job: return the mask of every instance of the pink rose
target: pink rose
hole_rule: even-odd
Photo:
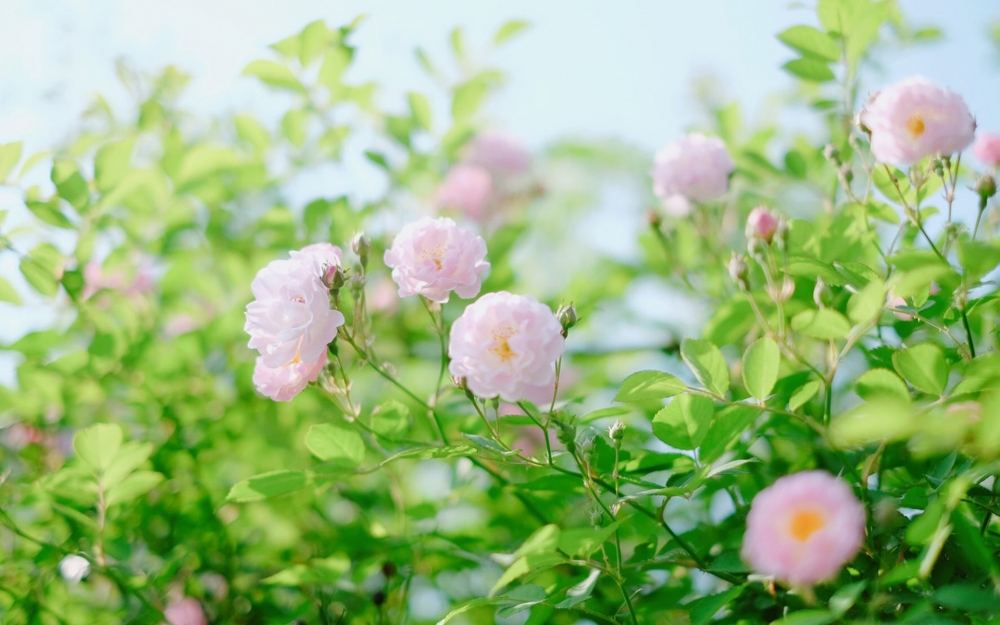
[[[329,278],[342,266],[342,253],[340,248],[329,243],[322,242],[309,245],[297,251],[290,251],[290,258],[297,260],[302,260],[314,263],[323,284],[329,284]]]
[[[486,217],[486,209],[493,199],[493,182],[490,173],[485,169],[476,165],[464,164],[457,164],[451,168],[437,191],[434,203],[438,208],[454,208],[460,210],[472,219],[481,220]]]
[[[564,352],[565,342],[561,333],[562,327],[551,310],[530,296],[499,292],[485,295],[467,308],[453,324],[450,336],[449,353],[451,360],[449,370],[454,377],[465,378],[468,387],[475,395],[484,398],[500,397],[506,402],[516,402],[538,387],[551,384],[554,379],[554,363]]]
[[[748,239],[756,239],[771,243],[779,225],[779,219],[768,208],[761,206],[753,209],[748,217],[746,227],[746,235]]]
[[[754,497],[747,519],[747,529],[743,540],[742,557],[756,573],[772,576],[789,584],[810,586],[835,577],[842,567],[853,559],[862,546],[865,534],[865,509],[857,499],[848,483],[823,471],[808,471],[781,478]]]
[[[327,362],[327,355],[325,350],[316,362],[299,362],[276,368],[271,368],[264,364],[261,357],[257,358],[253,377],[253,381],[258,391],[264,395],[276,401],[286,402],[292,399],[303,390],[311,382],[315,381]]]
[[[443,303],[448,301],[452,290],[460,297],[469,298],[476,296],[481,288],[483,275],[491,265],[485,261],[486,251],[485,241],[473,232],[458,226],[449,218],[431,218],[425,217],[404,227],[396,237],[390,249],[385,252],[384,263],[392,269],[392,278],[399,287],[398,293],[401,298],[419,294],[430,300]]]
[[[973,155],[981,162],[990,167],[995,167],[1000,166],[1000,133],[992,132],[983,132],[977,138],[972,149]]]
[[[273,369],[302,362],[317,363],[345,320],[339,311],[331,309],[328,290],[321,281],[321,256],[307,250],[293,253],[294,257],[289,260],[275,260],[259,271],[251,286],[255,299],[246,308],[245,331],[251,335],[248,347],[259,350],[263,364]]]
[[[184,598],[182,600],[172,603],[165,609],[163,613],[167,620],[167,625],[207,625],[207,620],[200,604],[196,599],[190,598]]]
[[[655,194],[663,200],[671,209],[672,214],[686,214],[690,209],[688,202],[706,202],[720,198],[727,192],[729,176],[735,167],[724,144],[720,139],[693,133],[670,143],[657,154],[651,173],[653,178]]]
[[[499,132],[492,131],[477,135],[464,149],[462,155],[463,162],[482,168],[495,176],[516,176],[526,173],[530,166],[530,156],[528,152],[520,142],[514,138]]]
[[[861,113],[861,122],[871,133],[871,148],[873,154],[879,162],[900,166],[911,165],[928,156],[958,154],[972,143],[976,127],[974,119],[961,96],[942,89],[922,77],[914,77],[891,86],[879,92]]]

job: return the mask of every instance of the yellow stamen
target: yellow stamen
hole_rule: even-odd
[[[496,345],[490,348],[490,351],[497,355],[502,362],[507,362],[516,357],[517,355],[511,348],[509,344],[508,339],[515,333],[513,329],[509,327],[505,327],[494,331],[493,336]]]
[[[826,521],[821,514],[813,510],[803,510],[795,513],[791,520],[790,527],[790,532],[795,539],[801,541],[806,541],[813,534],[824,527]]]
[[[915,138],[921,137],[926,128],[924,120],[921,116],[916,115],[908,119],[906,126],[910,134]]]

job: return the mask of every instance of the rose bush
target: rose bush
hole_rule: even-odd
[[[796,56],[783,67],[796,81],[793,101],[810,107],[822,132],[806,135],[742,121],[739,106],[706,104],[710,122],[651,154],[612,142],[564,140],[530,155],[518,140],[488,127],[481,106],[503,81],[497,70],[475,67],[455,31],[459,71],[441,94],[397,94],[405,106],[383,110],[371,84],[350,81],[353,25],[310,24],[243,71],[290,103],[280,120],[262,121],[247,113],[196,123],[177,104],[187,78],[174,67],[149,76],[132,73],[135,109],[121,114],[95,105],[78,137],[50,155],[23,156],[20,143],[0,145],[0,182],[19,191],[24,206],[0,218],[0,253],[16,259],[19,274],[0,277],[4,314],[53,307],[57,321],[1,347],[16,355],[16,385],[0,388],[2,436],[0,611],[4,623],[334,623],[675,624],[989,623],[1000,613],[1000,371],[997,286],[996,135],[978,128],[963,96],[922,78],[881,85],[862,70],[888,48],[922,39],[893,2],[820,0],[815,21],[777,34]],[[335,186],[307,202],[289,200],[299,176],[342,165],[347,156],[364,158],[388,183],[379,198]],[[637,226],[632,255],[609,256],[581,234],[607,184],[626,182],[631,205],[616,205],[612,218]],[[499,47],[526,25],[512,21],[493,40]],[[421,63],[437,79],[449,76],[421,51]]]

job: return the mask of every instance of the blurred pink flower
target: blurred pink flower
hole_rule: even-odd
[[[184,598],[167,606],[163,613],[168,625],[207,625],[207,620],[201,605],[196,599],[190,598]]]
[[[754,498],[747,519],[747,529],[743,540],[742,557],[755,572],[795,585],[810,586],[835,577],[842,567],[853,559],[862,546],[865,534],[865,509],[855,496],[847,482],[824,471],[808,471],[781,478]]]
[[[917,76],[893,85],[878,93],[861,114],[861,123],[871,131],[871,151],[879,162],[900,166],[909,166],[931,155],[951,155],[962,151],[973,142],[976,125],[974,119],[961,96],[938,87],[924,78]]]
[[[399,287],[399,297],[420,295],[437,302],[448,302],[451,290],[463,298],[475,297],[481,289],[483,275],[491,265],[484,260],[487,253],[485,241],[473,232],[458,226],[449,218],[425,218],[405,225],[383,257],[385,264],[392,269],[392,278]]]
[[[899,309],[907,307],[908,304],[904,298],[889,293],[887,297],[887,306],[891,309]],[[897,318],[903,321],[912,321],[912,315],[894,310],[893,313]]]
[[[689,202],[706,202],[720,198],[727,192],[729,175],[734,171],[734,165],[723,142],[718,138],[692,133],[670,143],[656,154],[652,174],[655,194],[663,200],[673,214],[687,214],[690,210]]]
[[[779,225],[779,219],[766,207],[760,206],[753,209],[748,217],[746,227],[746,235],[748,239],[756,239],[771,243]]]
[[[992,167],[1000,166],[1000,133],[992,132],[983,132],[977,138],[972,148],[973,155],[980,161],[986,165]]]
[[[471,219],[482,220],[486,217],[486,209],[493,199],[493,181],[489,172],[484,168],[474,165],[460,163],[453,166],[446,176],[437,191],[434,204],[439,208],[452,208],[459,209]]]
[[[499,292],[485,295],[467,308],[453,324],[450,336],[449,353],[451,360],[449,370],[453,376],[466,379],[467,386],[475,395],[485,398],[499,397],[508,402],[520,401],[534,388],[551,384],[554,379],[554,363],[564,353],[565,341],[561,334],[562,328],[551,309],[529,296]]]
[[[116,290],[129,297],[138,296],[151,292],[155,285],[152,268],[147,260],[139,263],[134,277],[130,282],[123,270],[119,269],[106,271],[100,262],[94,261],[87,263],[82,270],[84,285],[80,297],[84,300],[90,299],[99,290]]]
[[[340,248],[329,243],[323,242],[309,245],[297,251],[290,251],[290,257],[294,260],[301,260],[314,263],[318,274],[324,284],[329,284],[329,277],[342,266],[342,253]]]
[[[331,309],[328,290],[320,280],[320,266],[316,256],[307,251],[301,251],[290,260],[275,260],[260,270],[252,283],[251,288],[256,299],[247,305],[245,331],[251,335],[248,347],[259,350],[264,365],[273,369],[299,363],[316,363],[335,336],[338,328],[346,320],[339,311]]]
[[[299,362],[276,368],[271,368],[264,364],[261,357],[257,358],[253,377],[253,381],[258,391],[264,395],[276,401],[286,402],[292,399],[303,390],[311,382],[315,381],[327,362],[327,355],[325,350],[315,363]]]
[[[476,136],[464,149],[462,155],[462,162],[484,169],[494,176],[515,176],[526,173],[530,166],[530,156],[527,150],[517,139],[503,133],[492,131],[488,131]]]

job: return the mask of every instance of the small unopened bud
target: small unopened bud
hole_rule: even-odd
[[[746,225],[746,235],[748,239],[755,239],[770,244],[779,226],[779,218],[774,215],[769,209],[762,206],[753,209],[748,217]]]
[[[397,570],[395,565],[391,562],[385,562],[382,568],[382,572],[385,577],[391,577],[395,574]]]
[[[734,251],[728,264],[728,269],[730,277],[737,283],[740,288],[745,290],[749,289],[748,276],[749,272],[749,268],[744,256],[739,253]]]
[[[557,438],[566,448],[571,453],[575,453],[576,449],[576,429],[571,425],[562,421],[555,421],[558,427]]]
[[[575,326],[578,320],[577,312],[574,305],[571,303],[567,305],[560,306],[556,313],[556,316],[563,329],[562,334],[564,338],[567,336],[569,329]]]
[[[595,527],[601,527],[603,519],[603,511],[600,507],[596,507],[591,509],[590,514],[590,518],[591,524]]]
[[[839,172],[845,182],[849,183],[853,180],[854,174],[852,169],[850,163],[845,163],[840,166]]]
[[[990,175],[984,175],[976,182],[975,190],[979,195],[981,199],[981,205],[985,206],[986,201],[995,195],[997,191],[996,182],[995,178]]]
[[[827,144],[824,148],[822,153],[825,158],[838,165],[840,164],[840,154],[836,147],[832,144]]]
[[[648,209],[645,214],[647,222],[651,227],[655,228],[659,228],[662,222],[662,218],[657,211],[653,209]]]
[[[813,301],[819,309],[825,308],[824,297],[829,294],[829,290],[825,283],[821,277],[817,277],[816,285],[815,285],[813,293]]]
[[[360,258],[360,263],[363,268],[367,266],[370,250],[371,252],[371,241],[363,232],[359,232],[351,239],[351,249]]]
[[[322,281],[325,286],[332,291],[340,290],[345,285],[345,277],[343,272],[338,266],[332,265],[327,265],[323,271]]]
[[[944,178],[945,174],[945,165],[944,161],[940,158],[934,158],[931,163],[931,167],[935,173],[939,177]]]
[[[382,591],[378,591],[372,596],[372,601],[375,606],[380,606],[384,604],[386,600],[386,594]]]
[[[609,428],[609,437],[618,444],[623,439],[626,427],[625,423],[620,420],[616,420]]]
[[[776,302],[784,302],[790,299],[794,293],[795,289],[795,283],[789,277],[785,276],[780,287],[773,288],[769,286],[767,290],[768,295]]]
[[[466,388],[466,377],[461,377],[453,376],[451,379],[456,388],[465,392]]]

